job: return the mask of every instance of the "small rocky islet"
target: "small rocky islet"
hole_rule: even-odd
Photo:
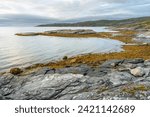
[[[83,62],[79,62],[81,64],[75,64],[71,66],[70,65],[61,67],[51,68],[47,66],[42,66],[37,71],[36,67],[26,74],[25,74],[23,69],[15,68],[11,69],[10,72],[0,74],[0,99],[9,100],[17,99],[22,100],[55,100],[106,100],[104,99],[113,100],[132,100],[136,99],[141,100],[150,100],[150,60],[146,60],[150,55],[146,55],[145,59],[140,58],[130,59],[121,59],[105,60],[105,62],[99,63],[95,66],[89,65]],[[60,36],[66,34],[70,36],[70,34],[76,36],[76,35],[81,36],[98,36],[96,31],[91,30],[57,30],[53,31],[49,31],[42,33],[19,33],[15,35],[22,36],[33,36],[38,35],[55,36],[53,35]],[[103,35],[98,35],[103,37],[110,36],[114,39],[121,39],[120,35],[125,34],[118,32],[111,35],[107,33],[103,33]],[[133,38],[130,32],[126,33],[128,39]],[[66,56],[63,61],[67,61],[69,58]],[[140,43],[140,46],[144,47],[143,44]],[[144,46],[149,47],[148,44]],[[74,58],[75,61],[73,63],[77,62]],[[55,35],[60,34],[62,35]],[[140,33],[143,34],[143,32]]]
[[[41,32],[33,32],[21,33],[17,33],[14,35],[23,36],[33,36],[42,35],[49,36],[53,34],[75,34],[79,35],[90,34],[96,34],[96,32],[90,29],[74,29],[76,30],[68,29],[63,29],[61,30],[56,30]]]

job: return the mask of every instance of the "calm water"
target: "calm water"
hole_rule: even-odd
[[[3,71],[8,69],[11,67],[18,67],[16,66],[23,67],[28,66],[32,64],[51,61],[60,59],[64,56],[74,56],[79,54],[94,53],[106,53],[110,52],[121,51],[121,47],[123,43],[118,41],[106,39],[90,38],[86,39],[84,38],[68,38],[56,37],[40,36],[26,37],[16,36],[13,34],[20,32],[34,32],[38,31],[38,32],[42,31],[46,31],[56,29],[67,29],[62,27],[61,28],[51,27],[47,28],[43,27],[0,27],[0,71]],[[86,29],[92,29],[96,31],[101,32],[111,31],[111,30],[103,28],[104,27],[86,27]],[[85,27],[80,28],[78,27],[80,29],[85,29]],[[71,29],[75,29],[73,28],[67,27],[67,28]]]

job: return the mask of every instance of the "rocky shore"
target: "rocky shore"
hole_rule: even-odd
[[[150,100],[150,52],[149,39],[149,31],[139,32],[131,30],[120,29],[117,33],[109,32],[103,32],[99,33],[92,30],[60,30],[48,31],[40,33],[19,33],[15,35],[22,36],[32,36],[41,35],[50,36],[73,37],[89,37],[108,38],[121,41],[127,43],[123,47],[124,51],[119,53],[99,54],[91,54],[69,58],[66,55],[63,59],[65,60],[55,62],[43,63],[30,66],[24,69],[15,68],[10,70],[10,72],[0,74],[0,99],[7,100],[12,100],[16,99],[23,100],[82,100],[135,100]],[[138,42],[143,42],[142,43],[136,43]],[[141,58],[143,59],[136,59]]]
[[[129,99],[130,100],[134,99],[143,100],[150,100],[150,60],[136,59],[125,59],[123,60],[113,60],[107,61],[102,64],[98,65],[97,67],[93,67],[83,64],[75,66],[55,69],[44,67],[37,71],[31,73],[27,75],[14,75],[10,73],[0,74],[0,99],[7,99],[14,100],[12,99],[35,100],[40,100],[38,99],[47,100],[90,100],[88,99],[95,100],[102,100],[106,99],[111,100],[125,100]]]
[[[43,35],[47,35],[48,36],[54,34],[75,34],[79,35],[88,34],[96,34],[96,32],[90,29],[78,29],[74,30],[68,29],[65,29],[61,30],[54,30],[42,32],[34,32],[20,33],[15,34],[15,35],[22,36],[32,36]]]

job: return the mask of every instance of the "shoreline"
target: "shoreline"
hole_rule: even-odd
[[[65,60],[61,60],[53,62],[43,63],[39,63],[31,65],[27,67],[23,68],[23,73],[20,74],[22,75],[26,75],[32,72],[33,70],[33,72],[38,69],[38,70],[44,68],[44,67],[48,67],[54,69],[60,68],[64,68],[68,66],[73,66],[80,65],[84,64],[92,66],[97,66],[101,64],[106,61],[116,59],[132,59],[141,58],[145,60],[149,59],[150,51],[149,53],[150,47],[150,46],[146,44],[141,43],[134,40],[133,39],[138,33],[139,32],[135,30],[123,29],[114,28],[113,30],[118,31],[116,32],[102,32],[98,33],[92,32],[94,34],[60,34],[55,33],[44,35],[45,36],[49,36],[68,37],[82,37],[86,38],[91,37],[104,38],[108,38],[113,40],[117,40],[125,43],[127,44],[122,46],[124,47],[121,47],[125,50],[121,52],[116,52],[105,54],[96,53],[98,54],[89,54],[79,55],[72,57],[68,58],[66,54],[67,59]],[[37,36],[33,33],[27,33],[30,35],[23,35],[24,36]],[[19,35],[19,36],[23,36],[21,35]],[[39,34],[42,35],[44,34]],[[90,31],[91,33],[91,30]]]
[[[0,99],[5,100],[51,100],[149,100],[150,98],[150,45],[136,42],[132,41],[133,35],[128,35],[132,33],[123,31],[124,36],[123,34],[122,38],[116,37],[113,39],[125,41],[127,39],[129,39],[129,43],[123,46],[124,51],[120,52],[116,52],[107,54],[92,54],[80,55],[73,57],[69,58],[66,56],[60,61],[45,63],[41,63],[32,65],[28,67],[22,69],[18,68],[13,68],[8,72],[0,74],[0,88],[1,86],[0,95]]]
[[[53,69],[56,69],[69,67],[76,66],[84,64],[89,66],[96,67],[107,61],[112,60],[121,60],[132,59],[136,59],[141,58],[145,60],[149,60],[150,56],[149,56],[150,54],[149,49],[150,51],[150,46],[140,46],[140,48],[138,44],[138,46],[134,46],[130,45],[132,46],[125,46],[122,48],[126,50],[122,52],[117,52],[106,54],[90,54],[82,55],[78,55],[74,57],[69,58],[65,60],[55,61],[57,62],[41,63],[32,65],[28,67],[24,68],[24,72],[20,74],[22,75],[26,75],[31,73],[37,71],[46,67]],[[143,53],[145,52],[146,54]]]
[[[123,29],[113,28],[114,32],[96,32],[92,30],[88,29],[82,30],[83,29],[72,30],[68,29],[60,30],[56,30],[41,32],[35,32],[21,33],[17,33],[14,35],[21,36],[40,36],[38,35],[45,36],[49,36],[64,37],[75,38],[73,37],[78,38],[88,38],[92,37],[99,38],[107,38],[115,40],[118,40],[125,43],[138,43],[135,41],[131,39],[139,32],[135,30]]]
[[[114,31],[118,31],[116,32],[104,32],[96,33],[89,30],[87,30],[93,33],[91,34],[60,34],[55,33],[44,35],[45,36],[49,36],[68,37],[82,37],[86,38],[91,37],[104,38],[108,38],[113,40],[117,40],[125,43],[127,44],[122,46],[124,47],[121,47],[125,50],[121,52],[105,53],[104,54],[98,53],[94,54],[90,53],[89,54],[79,55],[72,57],[68,58],[66,54],[67,59],[65,60],[61,60],[53,62],[43,63],[45,62],[41,63],[33,64],[27,67],[22,68],[23,72],[22,74],[24,75],[29,73],[37,69],[41,69],[45,67],[48,67],[53,69],[58,68],[64,68],[68,66],[73,66],[77,65],[86,64],[92,66],[96,66],[106,61],[116,59],[132,59],[141,58],[145,60],[149,59],[150,58],[150,54],[149,49],[150,51],[150,46],[134,40],[135,37],[139,32],[135,30],[123,29],[113,28]],[[20,36],[36,36],[35,33],[27,33],[27,35],[17,35]],[[42,35],[44,34],[39,34]],[[87,31],[86,29],[85,31]],[[2,73],[4,73],[3,71]],[[11,71],[11,68],[10,69]]]
[[[14,75],[7,73],[0,75],[0,85],[1,89],[0,94],[0,99],[5,100],[63,100],[128,100],[149,100],[150,98],[150,60],[136,59],[125,59],[123,60],[114,60],[106,61],[102,64],[96,67],[93,67],[83,64],[78,65],[73,67],[69,66],[64,68],[52,69],[46,67],[33,72],[27,75]]]

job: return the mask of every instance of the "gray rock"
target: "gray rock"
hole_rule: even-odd
[[[14,77],[15,76],[9,73],[6,74],[2,75],[0,78],[0,87],[4,85],[5,85],[9,84]]]
[[[109,72],[111,71],[107,69],[97,68],[96,69],[92,69],[87,72],[87,75],[92,77],[97,76],[95,77],[100,77],[104,76]]]
[[[136,64],[140,63],[144,63],[144,60],[140,58],[138,59],[130,59],[124,60],[123,64],[124,62],[125,64],[128,63]]]
[[[73,96],[77,95],[75,94],[65,94],[67,95],[63,95],[59,98],[57,99],[60,100],[72,100],[73,98]]]
[[[150,76],[150,68],[144,68],[144,71],[145,75],[144,76],[145,78]]]
[[[43,33],[46,34],[50,34],[54,33],[63,34],[95,34],[96,32],[90,29],[78,29],[74,30],[68,29],[65,29],[61,30],[57,30],[47,31]]]
[[[64,74],[70,73],[77,74],[81,74],[85,75],[89,72],[87,71],[90,70],[90,67],[86,66],[78,66],[76,67],[70,67],[58,69],[55,70],[55,73]]]
[[[138,66],[136,64],[126,63],[127,64],[123,64],[125,68],[130,69],[136,68]]]
[[[43,35],[47,36],[45,35],[49,36],[51,34],[96,34],[96,32],[90,29],[78,29],[74,30],[68,29],[63,29],[61,30],[54,30],[42,32],[39,33],[38,31],[38,33],[34,32],[18,33],[17,33],[14,35],[21,36],[32,36]]]
[[[144,63],[144,65],[149,66],[150,66],[150,60],[145,60]]]
[[[137,67],[137,64],[125,63],[127,64],[124,63],[120,65],[118,65],[120,66],[116,69],[121,72],[126,71],[130,71],[130,69],[133,69]]]
[[[126,72],[113,72],[105,76],[106,77],[109,79],[111,79],[109,80],[113,83],[113,87],[114,86],[124,85],[124,84],[132,82],[134,78],[132,75]]]
[[[150,100],[150,96],[148,96],[147,99]]]
[[[98,94],[95,92],[83,92],[85,93],[81,93],[76,95],[71,99],[76,100],[89,100],[94,99],[98,97]]]
[[[80,65],[72,67],[68,67],[59,69],[42,68],[39,70],[24,76],[17,76],[7,73],[0,75],[0,99],[9,100],[17,99],[22,100],[60,100],[87,100],[91,99],[93,100],[97,99],[122,100],[127,99],[125,100],[131,99],[129,100],[136,99],[145,99],[143,100],[149,99],[150,93],[150,66],[145,64],[149,61],[144,61],[140,59],[132,60],[116,60],[108,61],[99,66],[95,67],[91,67],[86,65]],[[134,93],[130,92],[130,87],[127,91],[122,89],[127,88],[130,86],[137,86]],[[138,88],[138,86],[141,87],[142,88]]]
[[[103,63],[100,67],[107,68],[115,67],[116,66],[123,63],[125,61],[123,60],[109,60],[111,61],[107,61]]]
[[[131,74],[137,77],[141,77],[144,76],[145,72],[143,68],[140,67],[136,67],[138,68],[132,69],[130,70]]]
[[[35,76],[48,74],[46,73],[54,73],[54,70],[53,70],[49,68],[45,68],[41,69],[35,72],[34,75]]]
[[[145,80],[149,82],[150,82],[150,77],[147,77]]]

